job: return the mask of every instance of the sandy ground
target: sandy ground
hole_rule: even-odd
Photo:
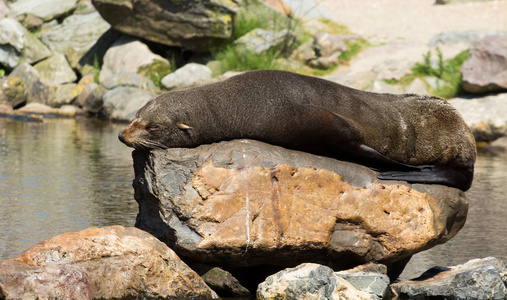
[[[314,0],[335,16],[337,22],[347,26],[352,32],[360,35],[375,43],[381,43],[395,41],[410,41],[427,44],[430,39],[438,33],[450,31],[479,30],[486,30],[507,31],[507,0],[447,5],[436,5],[434,0]]]

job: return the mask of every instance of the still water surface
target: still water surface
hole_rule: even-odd
[[[118,141],[117,134],[126,125],[109,123],[92,119],[47,119],[42,123],[29,123],[0,118],[0,261],[14,256],[43,240],[65,232],[76,231],[91,227],[117,225],[134,226],[138,207],[133,197],[132,180],[134,176],[130,149]],[[407,279],[417,276],[434,265],[447,266],[461,264],[471,259],[494,256],[507,261],[507,154],[496,156],[482,154],[478,157],[474,184],[467,194],[470,204],[467,222],[458,235],[447,243],[415,255],[404,270],[401,279]]]

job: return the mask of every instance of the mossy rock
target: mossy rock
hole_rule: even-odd
[[[151,64],[139,67],[137,72],[139,73],[137,74],[143,75],[152,80],[155,85],[160,88],[161,80],[164,76],[170,73],[171,73],[172,69],[171,68],[171,64],[167,61],[158,60],[154,60]]]

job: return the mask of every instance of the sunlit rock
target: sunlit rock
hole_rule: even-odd
[[[470,54],[468,58],[463,64],[461,71],[463,84],[463,89],[472,93],[484,93],[500,91],[507,91],[507,34],[503,35],[489,36],[476,43],[474,47],[470,50]]]
[[[475,259],[461,265],[450,267],[435,267],[430,269],[414,280],[410,280],[394,283],[391,287],[395,294],[402,299],[507,299],[507,268],[504,262],[496,258],[489,257],[482,259]]]
[[[47,0],[43,1],[35,0],[20,0],[14,2],[9,5],[9,11],[8,15],[14,17],[23,14],[31,14],[41,18],[47,21],[61,16],[68,13],[73,9],[77,3],[77,0]]]
[[[16,257],[0,263],[0,290],[7,299],[133,299],[138,298],[177,299],[211,299],[217,297],[195,272],[188,268],[171,249],[149,234],[136,228],[126,228],[119,226],[101,228],[91,228],[78,232],[65,233],[39,243]]]
[[[227,40],[232,34],[234,12],[237,6],[233,1],[213,0],[204,0],[178,1],[174,0],[161,2],[149,0],[134,1],[130,0],[93,0],[92,2],[105,20],[110,23],[113,28],[124,33],[158,43],[185,48],[193,51],[206,52],[212,47]]]
[[[331,268],[317,264],[308,263],[292,268],[286,269],[270,276],[263,282],[259,286],[257,290],[257,299],[331,299],[354,300],[365,300],[376,299],[367,293],[358,290],[352,285],[344,279],[335,274]]]
[[[317,262],[339,269],[347,269],[371,261],[381,262],[389,266],[405,261],[413,254],[449,240],[459,231],[465,222],[468,206],[467,198],[461,190],[438,185],[409,184],[402,182],[377,180],[375,172],[366,167],[249,140],[236,140],[189,149],[172,149],[147,152],[134,151],[134,158],[136,178],[134,182],[135,196],[140,205],[136,226],[151,233],[169,245],[180,255],[192,260],[225,267],[230,269],[266,265],[276,268],[292,267],[304,262]]]

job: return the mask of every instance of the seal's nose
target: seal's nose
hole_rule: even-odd
[[[118,135],[119,140],[123,143],[125,143],[125,134],[122,132],[121,131]]]

